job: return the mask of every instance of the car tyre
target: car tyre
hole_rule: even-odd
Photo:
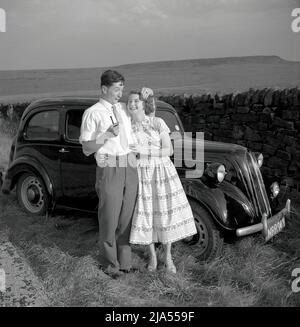
[[[32,215],[44,215],[48,207],[49,201],[49,197],[44,183],[41,177],[36,174],[32,172],[29,172],[22,175],[19,179],[17,183],[17,198],[20,205],[26,212]]]
[[[190,200],[190,204],[193,212],[196,226],[197,230],[197,234],[183,240],[184,243],[188,245],[196,248],[196,256],[197,260],[202,261],[210,261],[219,256],[222,250],[224,241],[211,216],[207,210],[194,200]]]

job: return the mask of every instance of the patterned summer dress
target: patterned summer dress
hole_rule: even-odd
[[[169,157],[160,157],[142,158],[138,160],[137,165],[139,180],[139,188],[137,202],[133,218],[130,239],[130,243],[136,244],[167,243],[182,239],[197,233],[196,229],[193,214],[180,180],[175,167]],[[171,132],[162,118],[146,116],[142,123],[133,123],[132,128],[134,137],[144,148],[159,149],[161,148],[160,134],[164,132]]]

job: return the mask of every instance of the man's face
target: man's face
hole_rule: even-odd
[[[106,100],[112,104],[116,104],[120,99],[122,96],[123,91],[124,87],[124,83],[121,81],[119,82],[113,83],[110,87],[104,86],[102,86],[102,94],[105,99]]]

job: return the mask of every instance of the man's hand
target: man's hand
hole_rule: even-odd
[[[109,136],[114,137],[112,136],[117,136],[119,133],[119,123],[115,124],[114,124],[109,127],[106,132]]]
[[[148,97],[149,96],[154,96],[154,94],[153,90],[149,88],[143,87],[141,91],[141,93],[142,97],[146,100]]]
[[[88,156],[89,155],[96,152],[104,145],[107,140],[118,135],[119,133],[119,125],[117,122],[116,124],[112,124],[107,130],[107,131],[96,138],[96,140],[88,141],[83,141],[82,144],[84,154]]]
[[[115,123],[117,124],[112,124],[107,130],[96,138],[96,144],[99,145],[103,146],[107,140],[112,139],[110,138],[115,137],[119,135],[119,123]]]

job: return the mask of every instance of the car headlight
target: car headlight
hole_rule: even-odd
[[[278,182],[273,182],[270,187],[273,198],[277,197],[280,191],[280,188]]]
[[[217,173],[217,178],[220,183],[224,180],[226,174],[226,170],[224,165],[220,165],[218,168]]]
[[[263,163],[263,154],[258,152],[255,153],[255,154],[257,162],[259,167],[261,167]]]
[[[224,179],[226,175],[226,170],[224,165],[219,163],[211,163],[210,165],[209,163],[205,170],[205,174],[212,179],[214,179],[216,182],[221,183]]]

